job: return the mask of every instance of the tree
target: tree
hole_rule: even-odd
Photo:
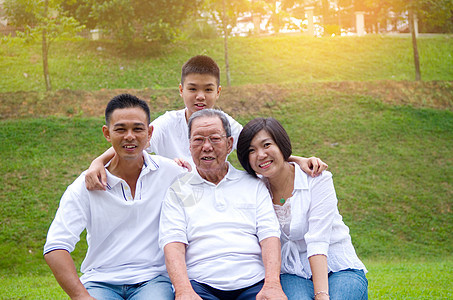
[[[63,0],[63,8],[71,15],[89,28],[99,28],[109,33],[123,45],[128,46],[136,36],[148,40],[171,40],[177,36],[181,27],[198,12],[203,0],[187,0],[185,1],[175,0],[78,0]]]
[[[60,1],[56,0],[43,0],[39,1],[29,0],[8,0],[4,2],[6,12],[12,24],[18,26],[24,26],[24,32],[18,34],[20,37],[33,40],[41,39],[42,49],[43,71],[46,89],[49,92],[52,88],[48,63],[49,48],[54,41],[68,37],[72,37],[84,28],[74,18],[66,16],[61,10],[60,5]]]
[[[243,13],[249,10],[250,3],[246,0],[206,0],[206,9],[211,15],[223,33],[224,39],[224,49],[225,65],[227,82],[227,86],[230,86],[230,78],[229,63],[228,40],[228,36],[230,35],[232,27],[236,26],[238,17]]]

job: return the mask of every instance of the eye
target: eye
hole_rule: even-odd
[[[211,136],[210,139],[212,143],[220,143],[221,139],[221,137],[217,136]]]
[[[253,154],[255,151],[255,149],[250,148],[248,151],[249,154]]]
[[[140,127],[138,127],[134,129],[134,131],[139,132],[145,131],[144,130],[144,128]]]
[[[267,148],[271,146],[271,143],[267,142],[265,144],[264,142],[264,147]]]
[[[116,132],[120,132],[120,133],[125,131],[125,129],[123,128],[117,128],[113,130]]]

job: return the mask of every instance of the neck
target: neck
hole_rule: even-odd
[[[278,173],[278,175],[271,178],[267,178],[270,186],[273,197],[274,204],[282,205],[281,199],[285,200],[291,197],[294,188],[294,184],[295,170],[293,165],[287,162],[286,162],[284,166]]]
[[[199,169],[197,166],[197,170],[200,176],[204,179],[215,184],[218,184],[226,175],[228,171],[228,165],[227,163],[226,163],[219,168],[214,170],[207,170]]]
[[[116,155],[115,155],[107,168],[110,173],[126,181],[130,188],[133,196],[135,195],[135,191],[136,183],[141,172],[144,162],[144,157],[140,155],[140,158],[128,160],[126,159],[122,159]]]

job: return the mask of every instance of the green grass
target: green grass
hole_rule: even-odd
[[[233,88],[224,89],[219,103],[231,115],[244,124],[254,116],[273,116],[281,121],[291,137],[295,154],[320,157],[327,162],[334,177],[340,212],[350,229],[356,251],[369,269],[370,299],[451,299],[453,222],[451,210],[453,185],[453,78],[452,37],[445,36],[419,38],[423,80],[437,81],[420,84],[405,81],[414,77],[410,42],[408,38],[375,36],[338,38],[280,37],[230,39],[230,59]],[[82,41],[55,44],[51,50],[50,66],[55,93],[44,93],[39,45],[21,45],[15,40],[2,39],[0,46],[0,148],[0,258],[0,299],[66,299],[42,257],[42,249],[49,226],[65,188],[108,146],[101,133],[102,119],[98,109],[116,88],[135,88],[137,94],[149,101],[154,117],[169,109],[181,107],[176,90],[181,64],[191,56],[202,53],[212,56],[224,71],[222,40],[179,42],[166,45],[138,44],[124,52],[107,43]],[[73,255],[78,268],[87,249],[83,236]],[[230,155],[231,161],[238,167],[236,156]],[[37,91],[37,93],[18,93],[18,91]]]
[[[369,282],[369,299],[452,299],[453,293],[450,288],[453,277],[450,272],[453,266],[453,261],[449,259],[447,260],[437,260],[425,262],[406,260],[390,261],[386,260],[378,261],[373,260],[365,261],[368,269],[367,278]],[[69,299],[59,286],[50,271],[46,274],[40,274],[36,275],[32,274],[7,276],[0,276],[0,280],[4,283],[0,287],[0,299],[26,299],[31,300],[35,299],[39,300],[52,299]]]
[[[231,77],[232,85],[329,81],[410,80],[414,79],[413,55],[410,37],[388,37],[376,35],[369,35],[364,37],[335,37],[315,38],[300,36],[233,38],[229,39]],[[106,42],[80,41],[55,43],[50,47],[49,62],[52,83],[55,90],[65,89],[93,91],[103,89],[130,88],[138,89],[151,88],[155,89],[175,87],[179,84],[181,65],[193,55],[206,54],[213,57],[219,64],[221,70],[225,70],[223,47],[223,39],[180,41],[164,45],[153,43],[138,43],[124,50],[118,49],[114,44]],[[42,72],[41,49],[39,44],[24,44],[17,40],[4,38],[0,45],[0,92],[23,91],[44,91],[44,85]],[[419,37],[418,42],[422,76],[423,80],[453,80],[453,38],[449,35]],[[224,72],[221,83],[226,84]]]

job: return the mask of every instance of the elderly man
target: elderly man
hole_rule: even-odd
[[[116,154],[107,166],[107,191],[88,191],[85,186],[85,172],[70,185],[64,194],[54,220],[50,227],[44,249],[44,257],[61,287],[73,299],[174,299],[172,285],[166,271],[163,253],[158,246],[158,229],[161,205],[167,189],[178,174],[186,172],[174,162],[164,157],[148,155],[144,150],[152,134],[150,123],[150,112],[147,103],[127,93],[114,98],[109,102],[105,111],[106,124],[102,128],[105,138],[112,144]],[[88,251],[81,268],[83,275],[80,280],[70,254],[74,249],[81,233],[86,227],[87,233]]]
[[[228,120],[222,112],[210,109],[205,109],[193,114],[189,120],[190,150],[197,172],[183,174],[172,185],[168,191],[162,207],[159,236],[159,246],[164,249],[167,270],[174,286],[176,299],[286,299],[280,285],[279,277],[280,269],[280,235],[278,223],[273,209],[268,191],[263,183],[242,171],[237,170],[225,160],[233,145],[233,140]]]

